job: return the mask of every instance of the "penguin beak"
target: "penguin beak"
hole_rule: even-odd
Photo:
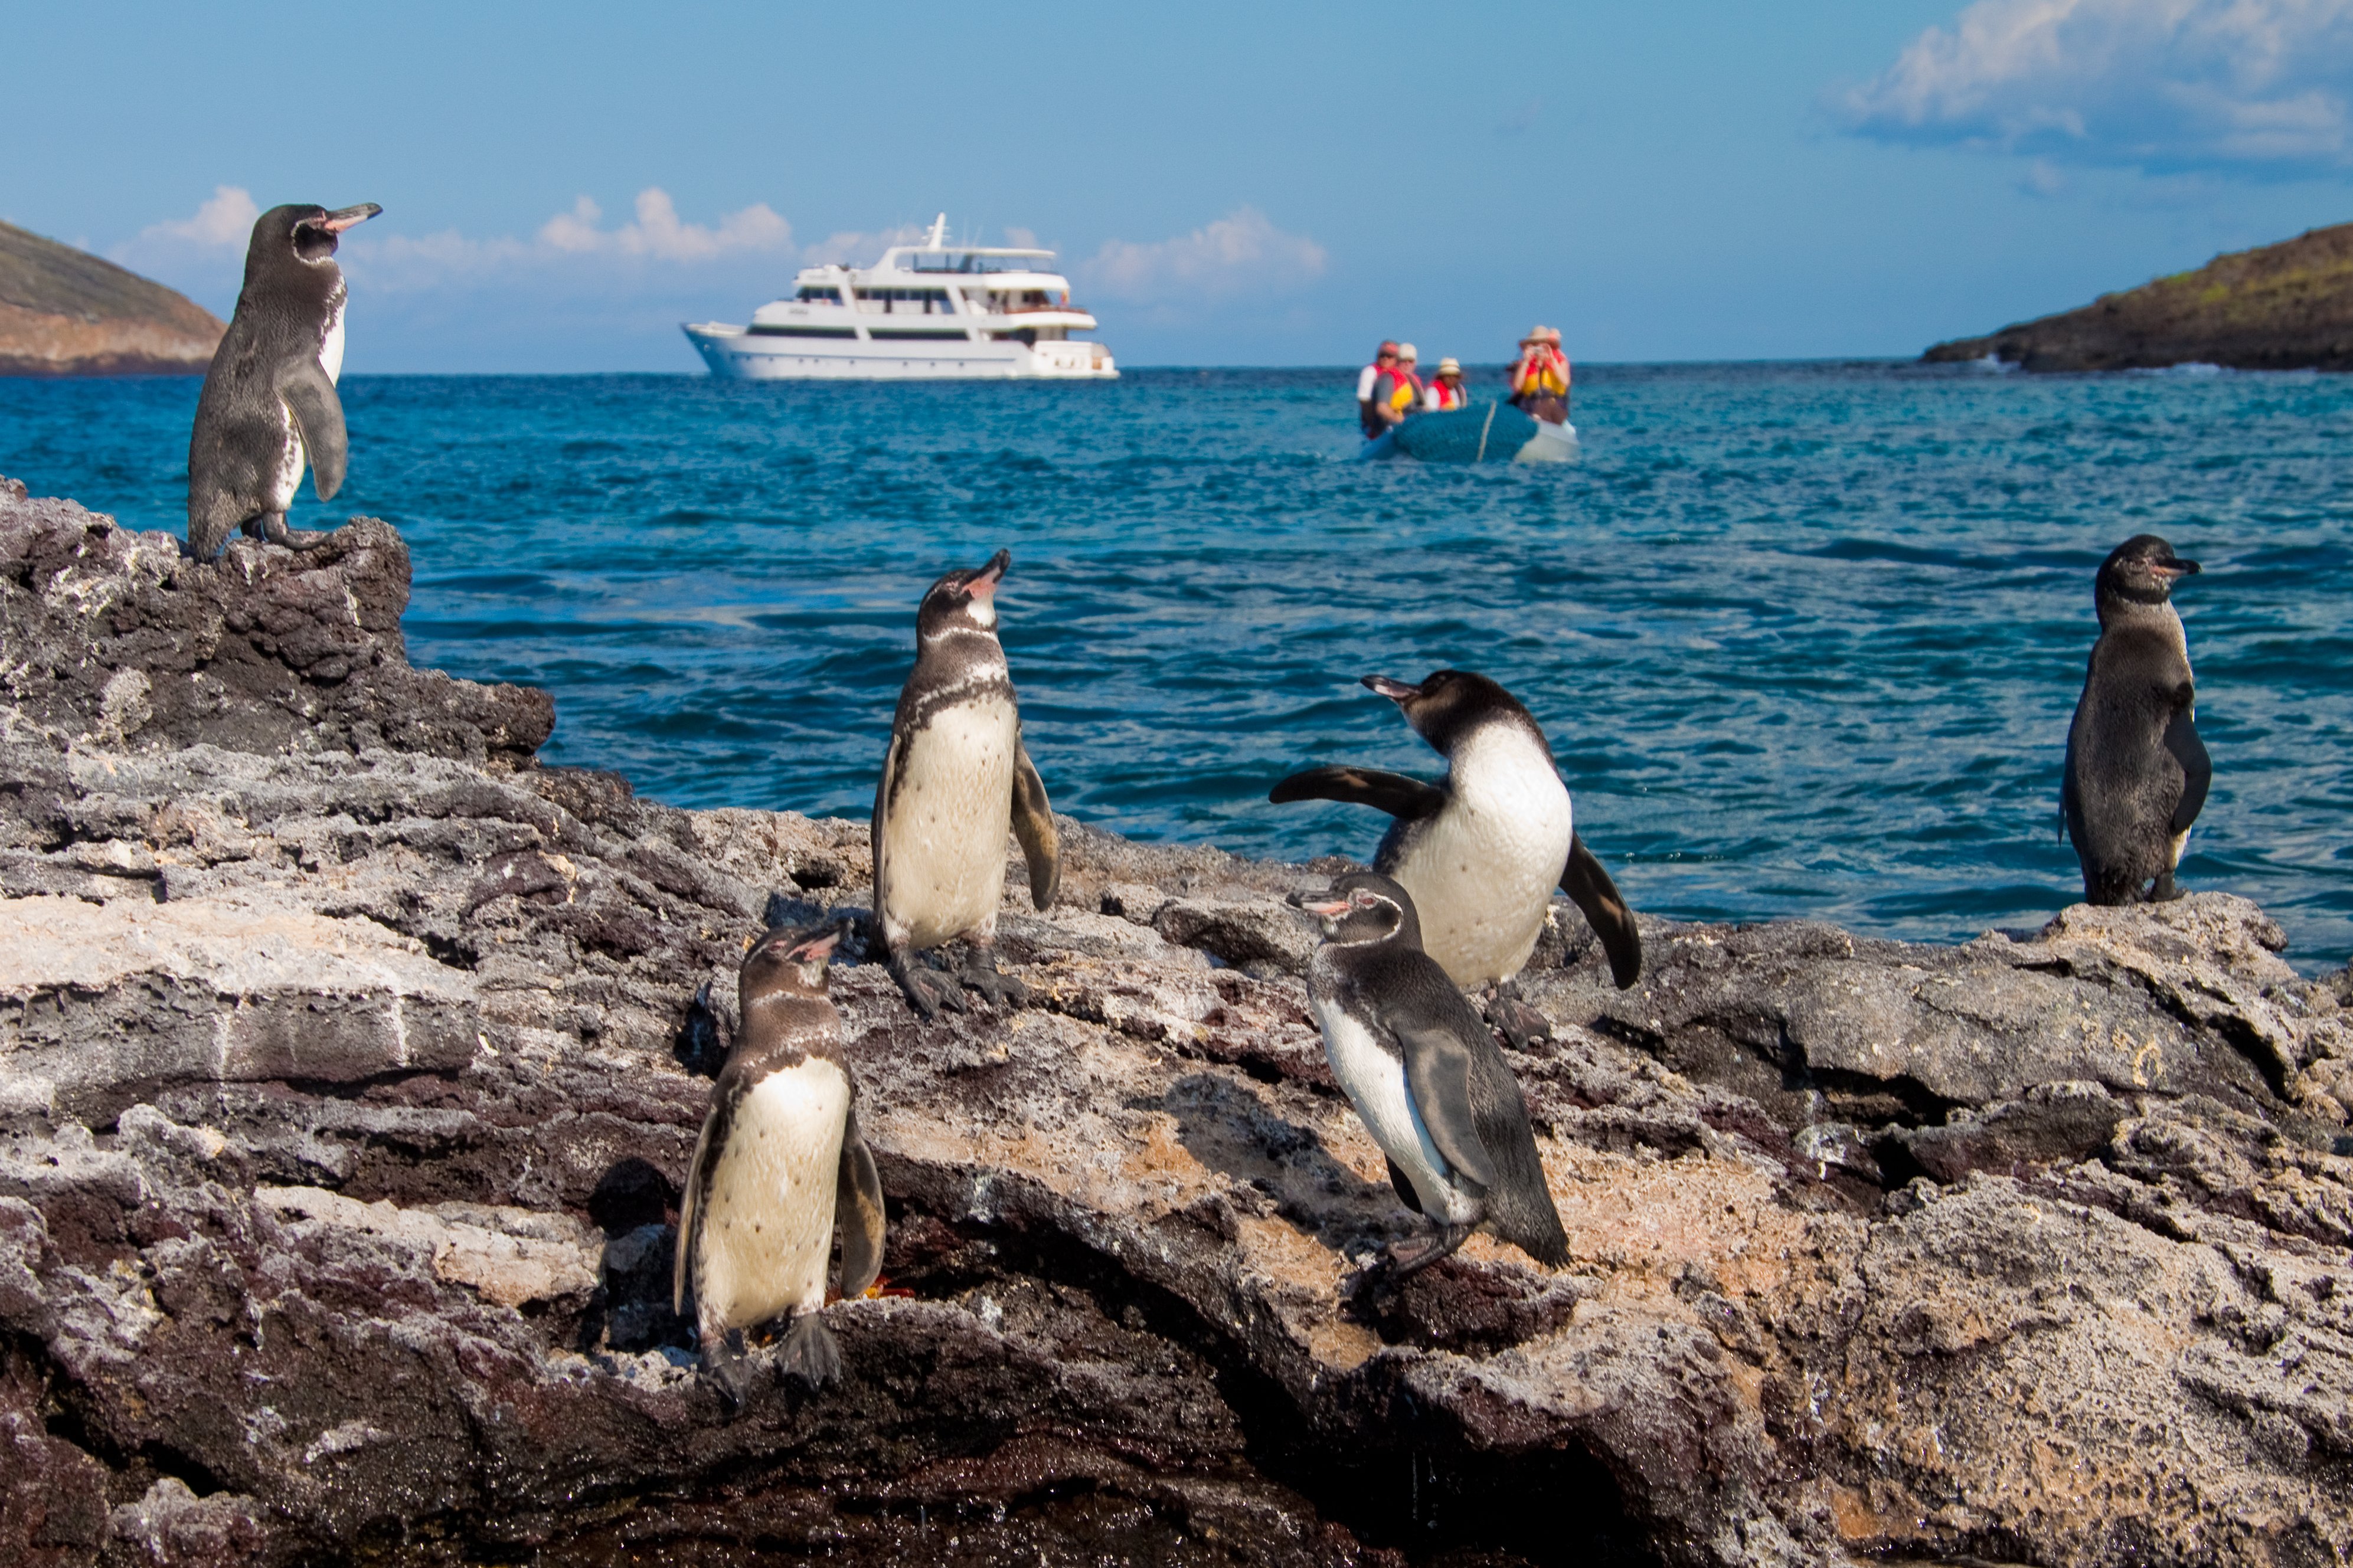
[[[2200,564],[2196,561],[2177,559],[2170,563],[2155,564],[2154,569],[2158,575],[2170,579],[2201,573]]]
[[[999,585],[1010,563],[1009,549],[1000,549],[965,584],[965,592],[972,599],[987,601]]]
[[[384,210],[377,203],[364,203],[331,212],[311,226],[326,229],[330,232],[338,234],[380,214]]]
[[[1323,918],[1332,918],[1345,912],[1349,907],[1346,900],[1335,900],[1329,895],[1310,895],[1301,892],[1293,892],[1286,900],[1293,907]]]
[[[1399,703],[1419,696],[1423,690],[1420,687],[1399,682],[1381,675],[1367,675],[1361,678],[1361,684],[1379,695]]]
[[[840,942],[842,936],[841,930],[836,929],[797,944],[787,952],[786,957],[810,963],[821,963],[828,961]]]

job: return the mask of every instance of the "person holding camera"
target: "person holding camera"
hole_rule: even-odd
[[[1571,369],[1561,346],[1560,331],[1538,325],[1519,343],[1520,354],[1511,370],[1511,405],[1528,412],[1536,413],[1535,404],[1548,398],[1559,406],[1558,419],[1565,419],[1571,382]]]

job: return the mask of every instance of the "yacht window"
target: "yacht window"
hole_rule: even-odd
[[[840,304],[841,300],[839,289],[831,287],[802,287],[796,295],[797,300],[803,301],[816,301]]]

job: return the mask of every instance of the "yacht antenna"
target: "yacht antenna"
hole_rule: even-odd
[[[937,216],[925,243],[925,249],[943,249],[945,221],[944,212],[941,212]]]

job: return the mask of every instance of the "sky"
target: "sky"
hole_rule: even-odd
[[[346,240],[350,373],[694,370],[681,321],[743,321],[814,260],[865,261],[944,209],[957,239],[1050,245],[1123,364],[1352,364],[1385,334],[1477,363],[1503,360],[1530,323],[1559,324],[1574,358],[1598,362],[1903,356],[2353,216],[2353,0],[1655,0],[1651,4],[1054,5],[691,4],[130,5],[5,0],[8,113],[0,119],[0,218],[109,257],[229,314],[255,211],[285,200],[385,207]]]

